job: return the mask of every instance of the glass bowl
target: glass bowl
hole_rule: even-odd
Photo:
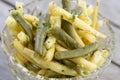
[[[26,68],[20,64],[18,63],[17,62],[13,56],[12,57],[12,53],[16,50],[11,46],[11,43],[13,39],[11,35],[10,36],[10,32],[9,27],[5,26],[2,32],[2,46],[7,57],[8,61],[9,64],[8,64],[12,72],[14,77],[18,80],[94,80],[98,78],[110,63],[112,58],[114,46],[114,33],[110,25],[108,20],[106,18],[99,14],[98,18],[103,22],[103,26],[100,28],[100,32],[101,32],[108,36],[107,37],[106,39],[101,41],[102,43],[101,47],[99,48],[107,48],[109,50],[109,54],[106,60],[102,66],[101,66],[93,72],[91,73],[86,77],[83,77],[79,76],[81,77],[65,78],[47,78],[43,76],[39,75],[36,74],[30,71]],[[45,14],[47,11],[48,4],[51,0],[33,0],[32,3],[33,4],[27,4],[25,7],[25,8],[27,11],[29,13],[35,9],[37,4],[38,7],[39,5],[39,10],[43,13],[41,14]],[[60,6],[61,6],[60,1],[56,0],[52,0],[53,1],[59,5]],[[76,4],[76,0],[70,0],[74,3],[72,5],[74,6]],[[92,1],[96,1],[94,0],[89,0]]]

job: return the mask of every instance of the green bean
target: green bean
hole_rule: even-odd
[[[65,51],[56,52],[55,54],[55,58],[59,60],[62,59],[67,59],[72,58],[81,57],[88,54],[93,51],[97,49],[98,47],[98,42],[94,42],[96,43],[92,43],[84,47],[81,47],[73,50]]]
[[[72,28],[71,30],[72,26],[69,22],[68,22],[64,20],[62,20],[62,27],[65,31],[66,32],[72,37],[74,37],[70,34],[72,34],[72,30],[71,32]],[[69,12],[70,12],[70,0],[62,0],[63,9],[64,9]]]
[[[69,22],[68,22],[64,20],[62,20],[62,27],[65,31],[66,32],[72,37],[73,37],[72,34],[72,28],[71,30],[72,26]],[[62,0],[63,9],[68,10],[66,11],[70,12],[70,0]]]
[[[45,55],[43,51],[43,44],[47,35],[48,28],[50,27],[49,22],[50,15],[48,13],[44,16],[46,17],[42,17],[41,14],[39,17],[40,21],[38,26],[40,27],[37,29],[35,41],[35,51],[39,53],[43,56]],[[44,18],[44,19],[43,20],[43,18]]]
[[[11,12],[11,14],[14,18],[17,22],[18,20],[18,22],[24,30],[28,36],[29,36],[31,41],[33,40],[32,26],[32,25],[25,20],[21,15],[18,10],[15,10]]]
[[[77,65],[77,64],[74,63],[69,60],[65,59],[64,61],[63,59],[63,63],[69,67],[73,69],[80,75],[86,77],[88,75],[88,71],[87,71],[83,68],[82,67]]]
[[[78,66],[76,66],[78,65],[66,59],[62,61],[64,62],[63,63],[69,67],[73,69],[79,74],[81,73],[81,68]]]
[[[70,0],[62,0],[63,9],[64,9],[70,12],[70,7],[71,5]]]
[[[70,49],[74,49],[80,47],[80,45],[72,38],[64,31],[62,29],[54,27],[55,28],[51,28],[48,32],[48,33],[53,35],[56,39],[60,41],[64,44]]]
[[[78,42],[78,44],[82,45],[80,46],[85,46],[83,42],[77,33],[72,25],[73,24],[71,24],[68,22],[64,20],[62,20],[62,29],[74,39]],[[70,0],[62,0],[63,8],[64,9],[68,11],[69,13],[70,11]],[[74,14],[73,15],[74,17]]]
[[[43,54],[43,44],[46,37],[47,32],[48,28],[49,27],[44,27],[42,28],[38,28],[36,33],[35,46],[35,51],[41,54],[42,56]]]
[[[70,0],[62,0],[63,9],[65,9],[65,10],[74,14],[79,15],[82,13],[82,8],[78,6],[74,7],[76,8],[71,10],[70,7],[71,9],[71,4]]]
[[[40,69],[41,68],[35,65],[30,62],[27,62],[25,65],[25,67],[31,71],[35,72],[36,74]]]
[[[68,22],[64,20],[62,20],[62,29],[74,39],[78,42],[77,43],[83,47],[86,45],[84,43],[78,34],[77,33],[74,27]]]

